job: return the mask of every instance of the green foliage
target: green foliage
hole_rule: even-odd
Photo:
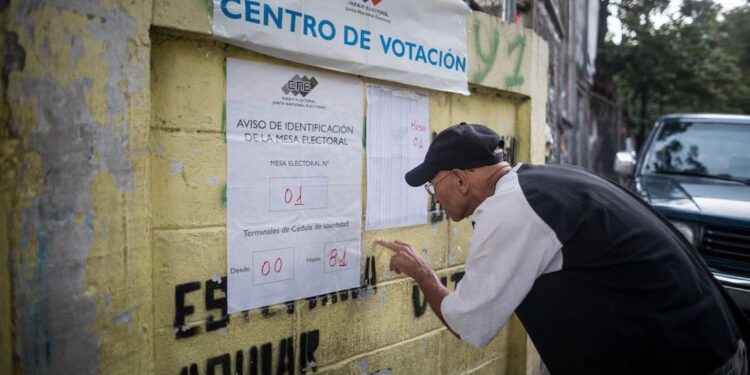
[[[729,12],[725,15],[725,19],[721,26],[718,41],[720,48],[728,54],[736,59],[737,66],[740,71],[740,85],[738,85],[738,90],[735,96],[738,98],[737,104],[743,113],[750,114],[750,4],[737,8]]]
[[[652,21],[655,15],[663,14],[669,1],[663,0],[622,0],[617,5],[617,15],[623,25],[622,43],[618,44],[607,42],[602,46],[609,73],[613,75],[617,84],[619,100],[623,107],[624,116],[639,145],[655,121],[663,114],[685,112],[750,113],[750,42],[750,4],[727,13],[723,21],[719,16],[722,8],[710,0],[684,0],[680,12],[658,27]]]

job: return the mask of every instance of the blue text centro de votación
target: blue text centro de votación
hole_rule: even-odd
[[[318,19],[311,15],[288,8],[275,7],[255,1],[245,0],[221,0],[221,10],[223,15],[229,19],[267,26],[295,33],[300,32],[304,35],[329,41],[335,40],[337,33],[336,25],[329,19]],[[406,59],[450,70],[466,73],[466,57],[457,55],[450,48],[446,51],[442,49],[427,47],[420,44],[385,35],[379,35],[378,40],[384,54]],[[343,26],[343,44],[358,47],[364,50],[370,50],[371,34],[369,30],[360,30],[348,25]],[[229,9],[230,2],[241,6],[243,11],[237,12],[236,6]]]

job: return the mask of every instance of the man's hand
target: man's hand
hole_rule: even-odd
[[[428,263],[420,256],[416,252],[411,245],[397,240],[393,241],[388,241],[377,239],[376,243],[395,252],[390,261],[390,270],[400,274],[402,273],[418,281],[420,277],[431,276],[433,272]]]
[[[394,252],[390,262],[390,269],[395,272],[405,274],[415,280],[424,294],[431,308],[436,315],[456,337],[460,338],[447,324],[440,309],[443,300],[449,293],[448,289],[441,283],[436,274],[425,260],[415,251],[411,245],[400,241],[387,241],[379,239],[374,241],[379,245],[386,247]]]

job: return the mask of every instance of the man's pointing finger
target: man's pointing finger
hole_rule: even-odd
[[[393,251],[398,252],[403,250],[401,245],[396,244],[396,243],[379,239],[378,238],[375,242],[380,245],[385,247]]]

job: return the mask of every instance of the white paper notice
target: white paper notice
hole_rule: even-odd
[[[229,58],[227,62],[227,93],[226,116],[228,169],[227,190],[228,286],[228,309],[231,313],[357,287],[360,283],[360,245],[363,97],[362,82],[354,78],[312,70],[271,65]]]
[[[367,193],[366,230],[373,230],[423,224],[427,224],[427,194],[424,189],[411,187],[404,180],[404,174],[423,161],[430,141],[429,120],[429,102],[427,96],[418,92],[367,84]]]

